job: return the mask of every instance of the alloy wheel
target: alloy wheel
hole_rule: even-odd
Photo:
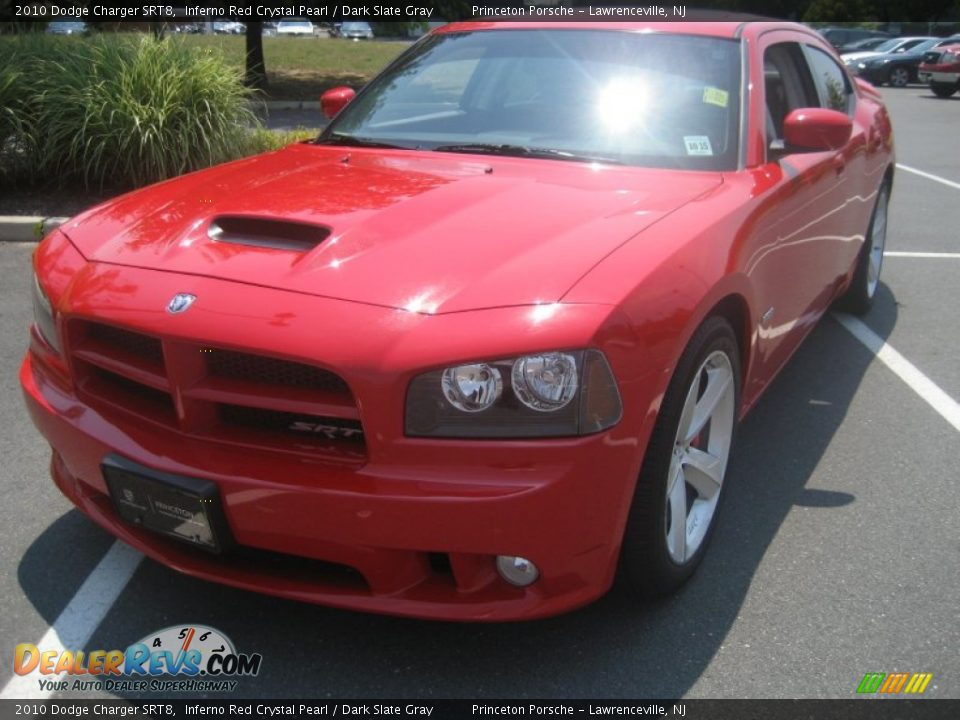
[[[910,77],[909,72],[906,68],[895,68],[890,72],[889,79],[891,86],[898,87],[905,87],[909,82]]]
[[[694,377],[686,397],[672,450],[664,512],[667,550],[673,562],[682,565],[695,554],[703,542],[715,513],[732,444],[735,416],[735,379],[731,362],[726,353],[718,350],[707,357]]]

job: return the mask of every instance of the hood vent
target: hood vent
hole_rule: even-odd
[[[311,250],[324,241],[330,234],[330,228],[312,224],[263,218],[235,216],[215,218],[208,227],[208,237],[215,242],[229,243],[302,252]]]

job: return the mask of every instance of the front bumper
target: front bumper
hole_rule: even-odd
[[[852,69],[855,75],[875,85],[880,85],[887,81],[889,76],[890,68],[886,66],[859,68],[853,65]]]
[[[644,431],[654,415],[625,410],[624,421],[608,432],[579,438],[514,441],[431,440],[407,438],[380,415],[396,416],[402,389],[392,399],[381,378],[348,378],[357,392],[371,446],[363,465],[339,463],[301,453],[204,440],[112,410],[83,403],[68,377],[57,371],[43,342],[35,335],[19,374],[31,419],[53,447],[52,476],[63,493],[99,525],[153,559],[192,576],[291,599],[360,610],[447,620],[514,620],[549,616],[584,605],[605,593],[612,583],[622,534],[642,455]],[[218,487],[226,518],[239,552],[217,557],[123,522],[113,509],[100,465],[107,454],[118,454],[155,470],[213,481]],[[495,573],[496,555],[520,555],[536,562],[541,579],[523,590],[508,584]],[[150,299],[143,306],[158,307],[152,296],[167,296],[177,279],[158,272],[128,270],[127,278]],[[123,309],[85,305],[84,312],[114,322],[138,316],[144,331],[157,333],[156,320],[136,311],[139,299],[134,292]],[[621,393],[654,389],[649,378],[621,381]],[[216,314],[216,293],[207,292],[208,311]],[[268,296],[277,292],[251,288],[249,294]],[[237,332],[221,323],[212,334]],[[276,346],[268,336],[258,350]],[[302,300],[328,306],[335,300]],[[575,319],[567,318],[566,327],[578,327]]]

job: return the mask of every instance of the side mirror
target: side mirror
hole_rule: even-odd
[[[845,113],[823,108],[801,108],[789,112],[784,121],[784,141],[787,148],[802,151],[819,151],[838,150],[846,145],[852,133],[852,121]]]
[[[355,97],[356,93],[352,88],[344,86],[328,89],[322,94],[320,99],[322,111],[326,118],[332,119]]]

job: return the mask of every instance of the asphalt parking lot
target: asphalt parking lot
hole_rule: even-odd
[[[147,560],[125,574],[122,561],[106,571],[119,597],[98,597],[105,607],[102,620],[95,605],[61,619],[61,614],[111,548],[114,539],[93,526],[60,495],[48,477],[48,449],[23,410],[17,375],[31,317],[28,262],[33,246],[0,244],[0,478],[3,533],[0,537],[0,685],[5,696],[29,686],[11,685],[13,645],[47,638],[54,621],[66,648],[84,627],[95,628],[86,649],[117,649],[172,624],[205,624],[223,630],[241,651],[263,653],[261,675],[241,681],[240,697],[397,698],[539,698],[748,697],[851,698],[864,672],[930,672],[934,675],[926,696],[960,698],[960,623],[960,534],[958,530],[960,430],[955,404],[930,405],[930,383],[955,401],[960,399],[960,315],[956,311],[960,274],[960,99],[936,100],[925,88],[883,89],[893,117],[900,163],[891,204],[888,250],[878,302],[864,324],[920,372],[927,385],[896,362],[884,362],[835,318],[826,316],[743,425],[728,478],[726,504],[710,551],[696,578],[676,596],[655,605],[635,605],[619,588],[583,611],[541,622],[495,626],[434,623],[366,615],[272,599],[190,579]]]

